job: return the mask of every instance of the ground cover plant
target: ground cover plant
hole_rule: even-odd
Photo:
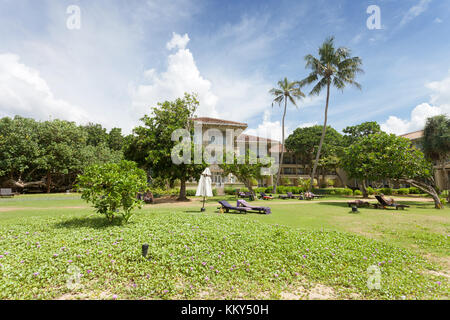
[[[379,231],[387,236],[386,241],[378,241],[365,236],[331,227],[331,219],[340,225],[338,214],[346,218],[350,216],[348,209],[338,204],[294,202],[272,202],[273,214],[269,216],[251,215],[229,215],[217,213],[216,205],[209,202],[206,214],[200,214],[197,202],[180,206],[168,204],[147,206],[126,225],[111,224],[79,200],[77,207],[72,198],[68,197],[69,208],[61,206],[62,200],[53,206],[54,199],[42,200],[47,206],[23,208],[17,201],[15,207],[5,206],[0,215],[0,299],[70,299],[75,298],[108,299],[162,299],[191,298],[219,299],[228,298],[307,298],[319,285],[330,289],[321,298],[340,298],[385,299],[446,298],[449,292],[448,280],[442,272],[442,266],[409,247],[407,234],[405,247],[389,240],[389,234],[397,231],[386,223]],[[434,232],[428,233],[432,239],[424,244],[425,249],[436,246],[441,248],[434,253],[443,257],[449,257],[448,237],[436,239]],[[367,287],[368,267],[377,265],[381,272],[381,290],[371,290]],[[141,256],[142,243],[149,243],[149,261]],[[355,219],[365,220],[372,218],[364,212]],[[381,210],[371,210],[376,214],[393,215]],[[443,230],[448,233],[448,219]],[[310,215],[316,215],[316,219],[308,220]],[[14,203],[12,198],[4,203]],[[321,221],[329,221],[321,226]]]

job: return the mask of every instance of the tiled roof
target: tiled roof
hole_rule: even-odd
[[[245,123],[238,122],[220,119],[213,118],[207,117],[199,117],[197,118],[193,118],[192,120],[196,122],[200,122],[206,124],[228,125],[245,127],[249,126]]]
[[[421,130],[409,133],[400,136],[411,140],[415,140],[423,137],[424,130]]]

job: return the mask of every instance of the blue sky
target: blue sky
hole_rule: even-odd
[[[336,45],[349,47],[353,54],[362,58],[365,73],[358,78],[363,87],[361,91],[349,87],[342,93],[333,89],[330,104],[329,124],[339,130],[347,126],[374,120],[382,124],[385,130],[399,134],[421,129],[427,116],[450,112],[450,0],[408,0],[348,1],[340,0],[298,1],[244,1],[164,0],[134,1],[102,0],[90,1],[0,0],[0,116],[24,115],[44,120],[51,118],[62,118],[83,123],[88,121],[99,122],[108,128],[120,126],[128,133],[156,102],[174,98],[186,91],[198,91],[201,104],[198,114],[249,123],[249,133],[279,139],[281,111],[276,105],[273,109],[268,91],[282,78],[300,80],[307,75],[303,56],[309,53],[316,55],[318,46],[330,35],[335,35]],[[288,110],[287,125],[288,133],[298,127],[323,123],[324,95],[317,97],[309,97]],[[370,15],[365,11],[369,5],[378,5],[381,11],[381,30],[369,30],[365,24]],[[77,5],[81,11],[80,30],[69,30],[65,24],[70,15],[66,12],[68,5]]]

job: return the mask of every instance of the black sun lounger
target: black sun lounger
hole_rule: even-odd
[[[229,204],[227,201],[223,200],[224,201],[219,201],[219,202],[221,205],[222,206],[218,209],[222,208],[221,209],[225,210],[226,214],[227,213],[231,210],[236,211],[238,211],[239,213],[246,212],[250,209],[243,207],[235,207]]]
[[[374,205],[376,209],[377,208],[381,208],[385,209],[388,207],[394,207],[397,211],[400,207],[400,209],[408,208],[411,206],[400,204],[395,203],[393,200],[388,202],[383,196],[379,195],[378,195],[376,196],[375,196],[379,203]]]
[[[247,202],[244,200],[237,200],[237,207],[249,208],[249,211],[255,211],[259,213],[271,214],[271,208],[267,207],[259,206],[252,206]]]

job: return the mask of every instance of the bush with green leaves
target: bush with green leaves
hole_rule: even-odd
[[[374,195],[375,193],[375,191],[372,187],[368,187],[366,188],[368,195]]]
[[[422,192],[419,188],[415,187],[410,187],[409,190],[409,194],[421,194]]]
[[[346,195],[350,196],[353,195],[353,190],[349,188],[335,188],[331,189],[325,189],[323,190],[327,190],[323,193],[328,194],[332,191],[333,191],[335,195]]]
[[[105,215],[108,220],[112,222],[116,214],[120,213],[125,221],[128,222],[132,215],[132,210],[137,207],[140,208],[142,203],[137,197],[137,192],[147,191],[147,177],[145,171],[137,167],[136,163],[124,160],[119,163],[109,163],[102,165],[94,165],[87,168],[83,175],[79,175],[77,188],[82,192],[82,199],[93,204],[98,213]]]
[[[357,196],[361,196],[363,194],[361,190],[356,189],[356,190],[353,191],[353,195]]]
[[[392,195],[393,193],[392,189],[390,188],[378,188],[380,189],[376,189],[375,191],[377,194]]]
[[[408,195],[409,193],[409,188],[401,188],[399,189],[394,189],[394,193],[398,195]]]

